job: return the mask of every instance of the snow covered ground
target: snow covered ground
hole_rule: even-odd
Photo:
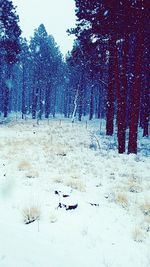
[[[138,155],[118,155],[116,147],[116,137],[109,138],[104,135],[104,124],[96,120],[92,122],[72,123],[68,120],[51,119],[47,121],[41,121],[39,125],[30,119],[26,121],[16,121],[0,125],[0,252],[0,267],[92,267],[150,267],[150,256],[149,252],[150,244],[150,160],[148,156],[148,140],[139,141],[140,151]],[[70,210],[72,208],[77,204],[77,208]],[[29,224],[30,219],[35,221]]]

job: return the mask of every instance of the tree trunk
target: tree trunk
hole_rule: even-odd
[[[110,43],[109,54],[110,52],[109,63],[109,71],[108,86],[107,101],[106,110],[107,108],[106,115],[106,135],[113,135],[114,125],[114,82],[113,67],[114,63],[113,65],[114,48],[114,42],[111,41]]]
[[[140,103],[141,77],[141,73],[142,69],[141,67],[142,63],[143,51],[144,38],[143,37],[143,27],[139,27],[138,31],[136,35],[136,50],[135,57],[136,61],[135,64],[135,71],[134,75],[135,79],[133,83],[132,93],[131,106],[131,113],[129,129],[129,138],[128,149],[128,153],[132,153],[136,154],[137,152],[137,140],[138,124],[140,108]],[[144,24],[141,22],[140,26],[142,26]]]
[[[50,85],[49,83],[47,90],[46,89],[45,103],[45,118],[49,118],[51,105],[51,90]]]
[[[120,76],[119,74],[118,59],[118,54],[116,49],[115,60],[115,77],[117,92],[117,119],[118,137],[118,152],[121,154],[125,152],[125,147],[126,127],[126,111],[127,91],[127,86],[128,88],[127,79],[127,65],[128,45],[128,38],[126,35],[124,39],[125,39],[122,51],[122,64],[120,72]]]
[[[34,85],[34,88],[36,86],[36,88],[33,89],[32,96],[32,118],[35,119],[36,119],[37,105],[38,97],[38,93],[39,89],[38,91],[38,86],[39,85]]]
[[[143,137],[148,137],[149,135],[149,128],[148,130],[149,126],[150,106],[150,98],[149,94],[150,82],[150,76],[148,73],[147,75],[147,85],[145,86],[144,93],[144,107],[143,122]]]
[[[74,122],[76,114],[77,109],[78,97],[78,88],[75,95],[74,103],[74,107],[72,117],[72,122]]]
[[[83,77],[81,77],[79,83],[79,111],[78,120],[81,121],[83,106]],[[82,73],[81,75],[83,75]]]
[[[149,128],[150,110],[150,74],[149,70],[150,52],[150,45],[148,41],[148,38],[145,38],[145,44],[146,48],[145,53],[144,70],[145,77],[144,92],[144,101],[143,109],[144,107],[143,118],[143,137],[148,137],[149,135]]]
[[[4,117],[5,119],[8,115],[9,103],[9,91],[11,87],[11,82],[12,66],[9,64],[8,63],[6,70],[7,74],[6,72],[6,85],[4,89],[3,96],[3,105]]]
[[[98,102],[98,107],[97,118],[100,119],[101,117],[101,97],[99,93]]]
[[[23,77],[22,86],[22,119],[24,119],[24,115],[26,114],[26,100],[25,102],[26,98],[25,100],[26,95],[25,88],[25,70],[23,65],[23,74],[22,79]]]
[[[8,115],[8,111],[9,99],[9,88],[8,90],[7,85],[4,90],[4,96],[3,94],[4,99],[3,100],[3,105],[4,117],[5,119]]]
[[[43,109],[43,100],[44,102],[43,97],[43,92],[42,88],[43,84],[40,85],[39,94],[39,112],[38,117],[40,121],[42,119]]]
[[[64,117],[67,118],[68,110],[68,85],[66,85],[64,92]]]
[[[91,91],[90,100],[90,109],[89,120],[92,120],[94,111],[94,86],[92,83],[91,87]]]

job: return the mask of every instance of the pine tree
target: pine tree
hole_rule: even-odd
[[[134,20],[132,25],[132,29],[135,34],[136,42],[135,51],[135,55],[136,61],[134,65],[134,79],[132,88],[131,105],[131,112],[129,130],[129,138],[128,149],[128,153],[137,153],[137,143],[138,127],[140,108],[141,93],[142,75],[142,69],[144,50],[144,36],[145,32],[144,28],[149,17],[148,9],[149,5],[148,2],[150,1],[144,0],[146,1],[141,1],[133,2],[132,10],[132,19]]]
[[[5,84],[3,90],[3,105],[4,117],[7,117],[8,113],[9,103],[9,92],[11,88],[12,84],[11,78],[12,72],[12,67],[15,62],[16,62],[18,53],[20,52],[19,37],[21,33],[21,31],[18,25],[19,18],[16,14],[15,8],[14,7],[12,1],[6,0],[1,0],[0,3],[0,47],[2,52],[2,56],[5,63],[5,71],[4,69],[5,75]]]
[[[30,45],[32,59],[33,65],[33,78],[32,101],[32,118],[35,119],[37,115],[38,110],[38,116],[41,120],[43,112],[45,111],[45,117],[48,118],[50,113],[55,114],[55,109],[56,91],[57,81],[59,74],[58,75],[62,61],[62,57],[52,35],[49,37],[43,24],[41,24],[35,31],[34,36],[31,40]]]
[[[21,51],[19,59],[19,64],[21,69],[22,83],[22,119],[24,119],[26,115],[28,106],[27,99],[28,97],[27,90],[29,90],[28,86],[29,80],[29,76],[30,68],[29,64],[31,56],[29,51],[29,47],[26,39],[22,39],[21,42]]]

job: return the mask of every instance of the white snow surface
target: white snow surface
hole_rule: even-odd
[[[25,121],[19,120],[0,125],[0,254],[0,267],[103,267],[150,267],[150,256],[149,252],[150,242],[150,161],[146,152],[139,151],[139,155],[119,155],[116,148],[116,138],[104,136],[104,123],[97,120],[90,122],[77,122],[71,123],[71,120],[59,119],[53,119],[40,121],[38,126],[35,121],[29,119]],[[25,224],[25,211],[32,209],[35,216],[37,220],[29,224]],[[68,210],[64,207],[78,204],[76,209]],[[144,143],[140,141],[140,147],[146,147],[149,142],[145,139]],[[59,203],[66,205],[61,208],[58,207]],[[64,193],[68,197],[63,197]]]

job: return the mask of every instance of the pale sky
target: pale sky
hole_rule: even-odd
[[[13,0],[14,6],[18,6],[16,10],[19,16],[20,20],[20,24],[22,31],[22,35],[28,39],[32,36],[35,28],[37,28],[42,23],[45,25],[47,32],[53,36],[61,51],[64,55],[69,50],[71,50],[73,42],[74,36],[68,36],[66,30],[75,26],[75,4],[74,0]]]

